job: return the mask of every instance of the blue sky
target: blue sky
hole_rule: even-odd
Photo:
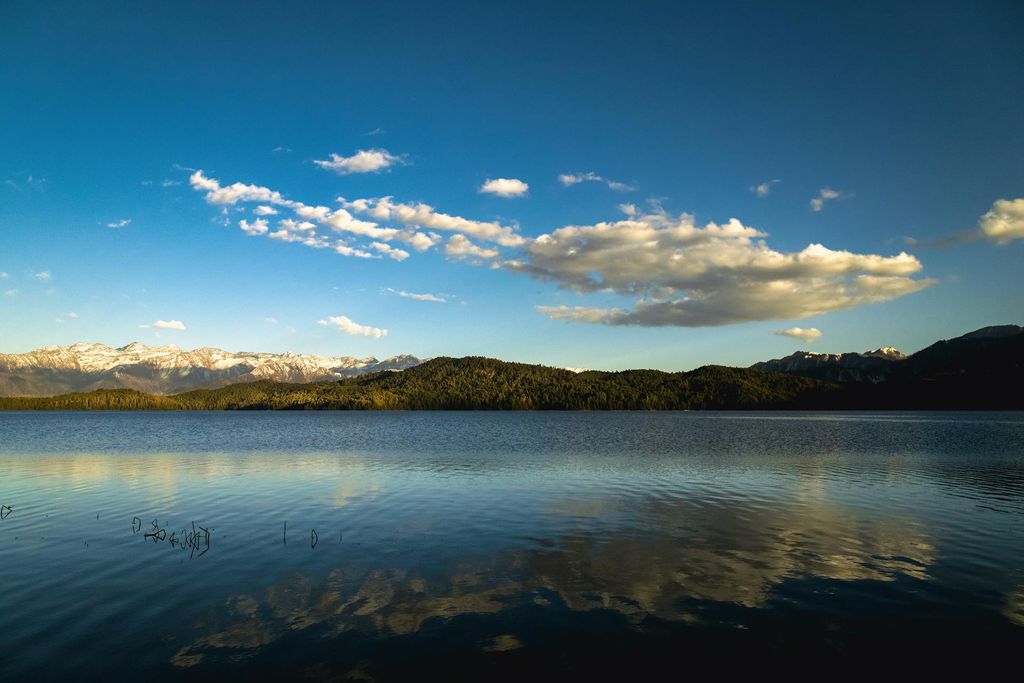
[[[1024,321],[1024,124],[1024,7],[1019,3],[560,3],[309,3],[267,9],[250,4],[6,3],[0,16],[0,353],[86,340],[118,346],[131,342],[338,355],[480,355],[569,367],[689,369],[706,363],[743,365],[803,348],[841,352],[894,345],[908,352],[984,325]]]

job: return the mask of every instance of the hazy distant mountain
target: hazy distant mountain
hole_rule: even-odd
[[[905,360],[906,355],[891,346],[861,353],[851,352],[834,354],[803,351],[798,351],[788,356],[755,364],[751,368],[758,370],[794,374],[832,381],[867,381],[878,382],[883,381],[893,367],[893,361]]]
[[[69,392],[125,388],[159,394],[171,394],[198,388],[213,388],[241,382],[268,380],[288,382],[308,382],[341,379],[383,370],[402,370],[419,364],[422,360],[406,354],[382,360],[371,357],[363,358],[244,352],[233,353],[214,348],[203,348],[187,351],[174,346],[151,347],[136,342],[119,348],[112,348],[101,344],[79,343],[68,346],[50,346],[23,354],[0,354],[0,396],[46,396]]]

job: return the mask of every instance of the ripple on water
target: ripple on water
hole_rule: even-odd
[[[635,637],[648,644],[668,627],[680,642],[731,643],[740,630],[767,647],[786,637],[838,643],[848,651],[882,646],[896,628],[921,629],[937,637],[1020,635],[1024,556],[1024,416],[1009,414],[934,415],[409,413],[395,414],[6,414],[0,414],[0,504],[12,506],[0,525],[6,572],[0,599],[0,629],[15,656],[0,663],[0,678],[24,678],[42,669],[64,679],[86,671],[95,678],[133,673],[156,679],[182,672],[273,672],[295,652],[328,671],[385,671],[391,646],[456,653],[458,642],[485,657],[534,656],[545,642],[569,642],[576,634],[607,635],[606,648]],[[132,527],[135,516],[146,530],[154,519],[169,532],[199,525],[212,528],[210,549],[202,557]]]

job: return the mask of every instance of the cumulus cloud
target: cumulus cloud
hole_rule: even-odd
[[[812,327],[810,328],[793,327],[773,332],[776,336],[781,336],[790,337],[802,340],[806,343],[814,343],[818,338],[822,336],[822,332],[816,328]]]
[[[253,235],[262,235],[268,233],[268,222],[264,219],[257,219],[251,223],[244,219],[239,221],[239,226],[246,234]]]
[[[410,231],[401,233],[397,238],[411,246],[418,251],[426,251],[443,239],[439,234],[431,232],[427,233]]]
[[[278,241],[302,244],[312,248],[331,249],[341,256],[364,258],[389,258],[402,262],[411,255],[410,251],[388,244],[399,240],[419,252],[427,251],[442,242],[441,231],[453,232],[461,236],[450,246],[449,255],[461,258],[496,258],[499,251],[473,245],[463,234],[509,247],[520,246],[527,241],[516,232],[516,227],[498,223],[472,220],[439,212],[427,204],[394,202],[391,197],[349,200],[339,197],[340,208],[334,209],[292,200],[267,187],[243,183],[223,185],[217,179],[206,176],[202,170],[195,170],[190,177],[191,187],[203,194],[208,204],[222,207],[222,221],[230,206],[241,203],[256,203],[255,220],[241,220],[239,225],[246,234],[264,236]],[[276,231],[271,229],[265,217],[279,214],[279,210],[290,210],[297,217],[279,219]],[[367,239],[369,243],[357,244],[358,238]],[[402,227],[385,226],[381,223],[397,224]]]
[[[512,178],[497,178],[495,179],[488,179],[479,189],[479,193],[486,193],[508,198],[525,196],[529,188],[528,184],[520,180]]]
[[[760,198],[767,197],[771,192],[774,185],[781,182],[778,178],[772,180],[766,181],[750,187],[750,191]]]
[[[984,240],[990,240],[1001,246],[1015,239],[1024,238],[1024,198],[1016,199],[1000,199],[995,201],[990,210],[980,217],[976,227],[960,230],[944,236],[930,240],[921,240],[905,236],[904,241],[912,248],[944,248]]]
[[[978,228],[984,236],[1000,245],[1005,244],[1015,239],[1024,238],[1024,198],[1010,200],[1004,199],[997,200],[989,211],[980,218]]]
[[[368,259],[375,258],[373,254],[362,249],[351,247],[343,243],[339,243],[334,246],[334,250],[340,255]]]
[[[178,320],[167,320],[167,321],[158,319],[149,326],[140,326],[143,327],[151,327],[159,329],[174,330],[186,330],[186,327],[184,323]]]
[[[609,292],[638,299],[632,309],[579,306],[542,307],[540,311],[555,319],[614,325],[666,326],[714,326],[751,321],[801,318],[892,299],[917,291],[932,284],[933,280],[912,278],[922,267],[914,256],[904,253],[889,257],[832,250],[815,243],[798,252],[786,253],[771,249],[764,240],[767,235],[734,219],[726,223],[698,226],[687,213],[675,218],[659,212],[621,221],[584,226],[568,226],[537,238],[524,248],[523,258],[498,262],[500,267],[554,282],[578,293]]]
[[[345,239],[333,239],[316,231],[318,225],[337,233],[348,233],[385,241],[398,236],[399,230],[392,228],[381,228],[374,223],[357,219],[344,209],[333,211],[327,207],[309,205],[283,197],[280,193],[261,186],[238,183],[223,187],[218,180],[205,176],[201,170],[196,170],[190,178],[190,183],[195,190],[205,193],[206,202],[225,207],[238,203],[255,202],[261,203],[253,212],[259,216],[278,215],[278,211],[275,206],[291,210],[300,220],[286,218],[279,221],[277,230],[270,231],[266,218],[258,218],[252,222],[244,220],[238,224],[249,235],[263,235],[279,241],[297,243],[314,248],[333,248],[339,254],[346,256],[370,257],[374,256],[365,249],[350,247]],[[396,250],[392,257],[397,257],[402,250]]]
[[[34,278],[41,281],[48,281],[52,278],[50,271],[42,271],[35,274]]]
[[[380,242],[372,242],[370,246],[375,250],[397,261],[402,261],[409,257],[409,252],[391,246],[386,243]]]
[[[484,248],[475,244],[463,235],[456,234],[450,237],[445,247],[445,252],[448,256],[459,259],[472,259],[476,260],[491,259],[497,258],[500,254],[499,250],[488,248]]]
[[[106,224],[106,227],[114,229],[125,227],[131,223],[131,219],[119,219],[121,220]]]
[[[190,183],[194,190],[206,192],[205,198],[208,203],[215,205],[232,205],[240,202],[260,202],[266,204],[277,204],[286,205],[290,204],[280,194],[265,187],[237,182],[228,186],[221,186],[219,181],[205,176],[201,170],[196,170],[190,177]]]
[[[567,187],[585,182],[595,182],[602,183],[614,191],[627,192],[635,191],[636,187],[629,184],[608,179],[593,172],[580,173],[560,174],[557,179],[562,185]]]
[[[355,323],[355,322],[345,316],[332,316],[325,319],[320,320],[319,323],[321,325],[334,327],[351,336],[363,336],[377,338],[387,336],[388,330]]]
[[[825,187],[820,190],[818,196],[810,200],[810,206],[813,212],[817,212],[821,211],[827,201],[835,200],[841,196],[840,192],[829,187]]]
[[[320,167],[343,175],[359,173],[379,172],[399,163],[403,163],[401,157],[390,154],[386,149],[371,149],[369,150],[361,150],[349,157],[345,157],[332,153],[329,160],[314,160],[314,164]]]
[[[447,299],[438,295],[427,293],[414,293],[401,290],[396,290],[392,288],[386,288],[385,291],[394,295],[418,301],[443,303],[447,303]]]
[[[393,203],[391,196],[371,199],[360,199],[349,201],[339,198],[345,208],[378,221],[387,221],[424,228],[463,233],[484,240],[496,242],[501,245],[512,247],[521,245],[526,241],[512,227],[493,222],[476,221],[435,211],[433,207],[424,203]]]
[[[393,228],[382,228],[374,223],[354,218],[348,211],[342,208],[326,216],[322,222],[335,231],[350,233],[376,239],[389,240],[394,238],[400,231]]]

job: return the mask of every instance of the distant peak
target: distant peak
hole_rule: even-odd
[[[906,355],[894,347],[884,347],[866,352],[862,355],[869,357],[872,357],[888,359],[902,359],[906,358]]]

